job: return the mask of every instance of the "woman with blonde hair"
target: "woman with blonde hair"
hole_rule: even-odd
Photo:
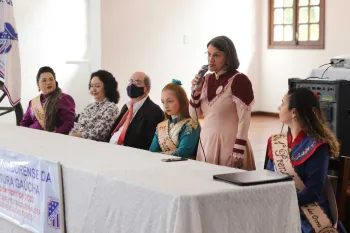
[[[181,86],[181,82],[177,80],[173,80],[173,82],[168,84],[163,88],[161,97],[165,112],[166,120],[158,124],[156,132],[149,150],[155,152],[161,152],[167,154],[185,158],[194,158],[196,153],[199,138],[200,128],[197,122],[191,119],[189,112],[189,101],[185,91]]]

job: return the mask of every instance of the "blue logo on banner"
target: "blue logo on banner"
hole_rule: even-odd
[[[18,35],[15,31],[11,24],[7,23],[5,23],[4,26],[4,32],[0,32],[0,54],[8,53],[11,50],[12,46],[11,41],[14,40],[18,40]]]
[[[50,200],[48,203],[48,225],[53,228],[58,229],[60,228],[60,219],[59,202],[56,200]]]
[[[11,41],[14,40],[18,40],[18,35],[15,31],[11,24],[5,22],[4,27],[4,31],[2,32],[0,32],[0,54],[4,54],[10,52],[12,45]],[[5,79],[5,75],[0,69],[0,78],[1,78]]]

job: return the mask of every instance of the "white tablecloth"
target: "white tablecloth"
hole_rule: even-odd
[[[0,149],[7,149],[17,152],[39,157],[51,161],[61,161],[63,168],[64,189],[67,232],[72,233],[102,232],[135,233],[234,233],[251,233],[255,232],[270,233],[289,233],[300,232],[299,214],[295,189],[293,182],[287,182],[246,187],[237,186],[212,180],[213,175],[238,171],[232,168],[217,166],[195,161],[189,161],[166,163],[160,161],[167,155],[152,153],[146,151],[41,131],[0,124]],[[0,232],[27,232],[2,219],[0,219]]]

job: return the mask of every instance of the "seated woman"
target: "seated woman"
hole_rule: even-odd
[[[71,136],[80,137],[93,140],[100,141],[107,141],[109,133],[113,124],[117,118],[119,110],[118,109],[117,104],[119,101],[120,95],[118,91],[118,84],[116,80],[110,72],[102,70],[92,73],[91,76],[89,86],[90,94],[94,97],[95,101],[87,106],[81,114],[70,133]]]
[[[162,91],[162,101],[164,108],[166,120],[158,124],[156,132],[149,150],[155,152],[160,152],[171,155],[187,158],[195,157],[199,138],[200,128],[197,122],[191,119],[189,112],[189,101],[185,91],[181,86],[181,82],[177,80],[173,80],[173,83],[167,84]]]
[[[297,189],[297,196],[300,209],[302,233],[321,232],[346,232],[337,218],[336,204],[333,191],[328,180],[327,175],[328,166],[330,157],[335,157],[339,155],[339,144],[336,138],[329,128],[321,111],[318,96],[306,88],[300,88],[296,89],[291,89],[283,98],[281,106],[279,108],[279,116],[281,121],[289,126],[288,134],[277,134],[268,139],[268,152],[269,160],[267,166],[268,170],[274,171],[286,174],[292,175]]]
[[[64,94],[58,86],[54,70],[51,68],[46,66],[40,68],[36,77],[38,87],[41,94],[30,101],[27,110],[20,123],[20,126],[64,134],[68,134],[74,124],[75,118],[75,103],[73,99],[70,95]]]

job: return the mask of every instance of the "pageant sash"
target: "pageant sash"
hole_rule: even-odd
[[[329,218],[324,212],[317,202],[316,202],[300,207],[306,218],[316,233],[338,233],[337,229],[337,225],[338,219],[337,213],[334,213],[334,209],[336,206],[334,195],[334,193],[327,178],[325,190],[326,196],[328,200],[331,207],[331,211],[335,222],[334,226]],[[292,176],[295,183],[296,188],[298,192],[302,191],[305,187],[305,185],[293,168],[290,158],[287,139],[287,134],[277,134],[272,136],[271,144],[275,168],[280,173]]]
[[[44,130],[45,130],[45,113],[41,103],[40,96],[40,95],[31,100],[31,107],[34,114],[36,118]]]
[[[158,130],[158,142],[161,148],[164,153],[170,154],[174,151],[177,150],[177,147],[172,140],[169,134],[169,125],[168,120],[166,120],[158,124],[157,128]]]

